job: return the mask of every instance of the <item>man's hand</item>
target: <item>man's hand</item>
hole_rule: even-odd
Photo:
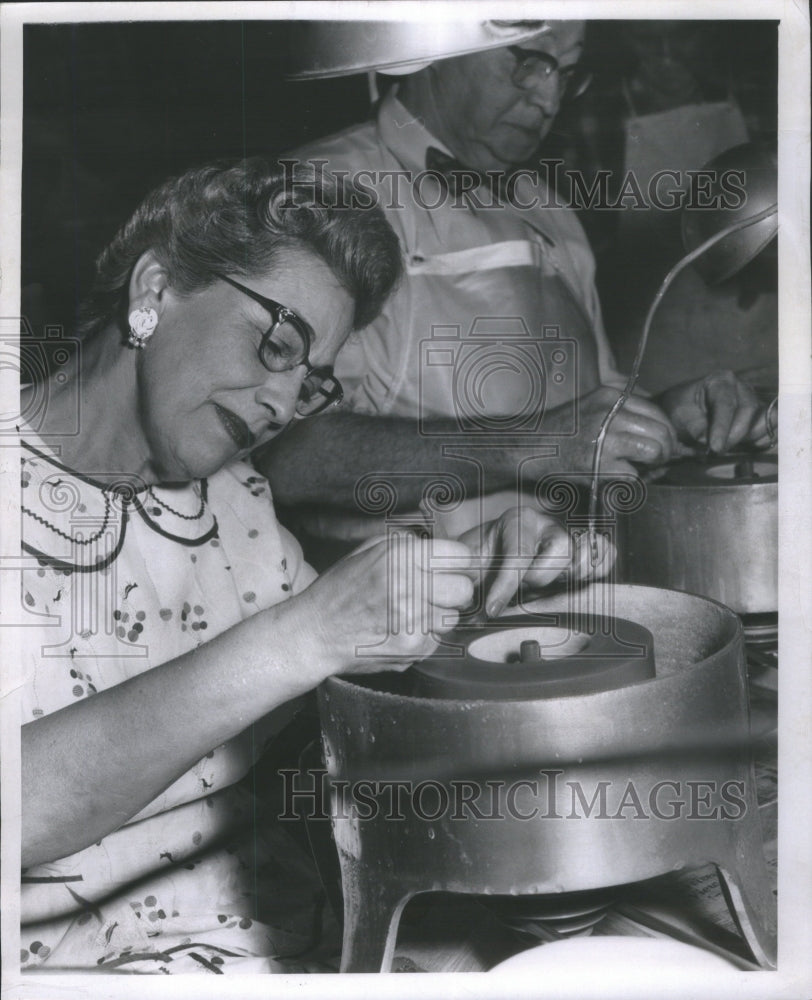
[[[745,441],[761,446],[769,443],[766,409],[752,388],[730,371],[720,371],[693,382],[674,387],[661,394],[659,401],[673,423],[681,440],[706,445],[713,453],[722,454]]]
[[[638,474],[631,462],[646,465],[661,465],[680,452],[676,430],[663,409],[644,397],[632,395],[611,421],[604,443],[601,467],[601,473],[633,475]],[[602,385],[584,397],[579,403],[577,413],[577,434],[571,437],[562,437],[560,443],[561,457],[558,463],[559,471],[587,475],[591,472],[596,439],[603,419],[620,395],[620,390]],[[541,427],[544,439],[555,435],[561,411],[554,410],[544,416]]]

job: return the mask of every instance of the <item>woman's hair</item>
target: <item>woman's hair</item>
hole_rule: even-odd
[[[402,264],[398,239],[379,208],[370,206],[370,193],[345,184],[340,187],[304,164],[286,171],[257,157],[229,165],[216,164],[195,168],[160,185],[148,195],[97,259],[95,282],[81,312],[80,333],[89,335],[116,319],[126,331],[129,283],[133,267],[144,252],[150,249],[166,269],[173,289],[185,294],[211,284],[217,272],[244,276],[267,271],[292,252],[310,251],[324,261],[355,302],[353,328],[359,329],[375,318],[401,275]]]

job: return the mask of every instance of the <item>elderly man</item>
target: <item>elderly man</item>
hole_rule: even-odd
[[[560,106],[583,87],[578,65],[583,45],[583,22],[557,22],[523,43],[439,61],[403,78],[382,100],[376,119],[301,149],[289,157],[370,185],[400,238],[408,275],[376,323],[353,337],[341,354],[336,373],[346,389],[343,408],[294,427],[255,461],[271,480],[278,502],[311,511],[305,527],[313,534],[357,540],[373,529],[355,508],[355,485],[367,473],[397,473],[396,486],[400,507],[416,507],[428,479],[451,469],[470,493],[488,493],[488,508],[501,508],[549,473],[589,473],[597,430],[625,379],[615,370],[594,287],[594,260],[575,213],[555,203],[540,176],[516,166],[527,163],[552,128]],[[764,434],[764,417],[753,391],[726,372],[667,392],[657,401],[635,394],[618,413],[605,440],[602,472],[633,473],[633,463],[655,466],[680,453],[684,442],[700,443],[717,452]]]

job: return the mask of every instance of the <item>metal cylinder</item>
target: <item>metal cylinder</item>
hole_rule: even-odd
[[[777,611],[778,488],[777,463],[773,456],[755,457],[752,469],[740,459],[733,456],[710,463],[695,461],[676,463],[663,479],[648,483],[645,502],[636,512],[621,519],[619,543],[620,577],[627,582],[687,591],[716,599],[741,615]]]
[[[504,894],[552,894],[594,889],[648,878],[684,866],[715,863],[728,888],[741,927],[761,963],[774,961],[774,907],[761,851],[761,836],[748,736],[748,712],[741,623],[728,608],[693,595],[641,587],[597,585],[589,589],[592,604],[650,630],[656,652],[656,677],[627,687],[588,694],[523,701],[437,700],[394,693],[378,677],[330,678],[319,691],[326,765],[332,790],[333,827],[340,858],[345,901],[344,971],[379,970],[388,967],[400,912],[411,895],[430,890]],[[536,603],[540,614],[569,611],[567,594]]]

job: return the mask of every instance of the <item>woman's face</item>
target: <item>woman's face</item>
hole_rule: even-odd
[[[158,329],[139,359],[139,403],[152,466],[160,482],[178,482],[211,475],[231,459],[244,456],[279,433],[292,419],[306,368],[302,365],[290,371],[270,373],[258,358],[258,347],[272,320],[266,308],[220,279],[204,289],[184,296],[168,288],[162,298]],[[329,266],[315,256],[303,251],[294,253],[268,273],[239,278],[242,284],[296,312],[315,332],[309,355],[313,367],[331,365],[351,328],[355,303],[347,291],[339,285]]]

